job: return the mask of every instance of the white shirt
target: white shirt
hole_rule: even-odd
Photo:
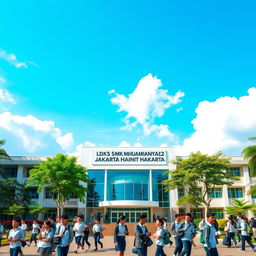
[[[125,236],[126,234],[125,235],[126,227],[127,226],[120,224],[122,223],[119,223],[119,227],[118,228],[119,232],[118,232],[117,236]]]
[[[229,232],[234,233],[235,231],[235,226],[228,221],[227,223],[228,231]]]
[[[159,239],[156,239],[156,245],[164,246],[165,245],[164,243],[164,239],[165,231],[163,227],[158,227],[156,233],[157,236],[161,236],[160,237]]]
[[[166,221],[162,227],[167,233],[168,230],[168,225]]]
[[[244,236],[248,236],[247,229],[247,224],[245,220],[242,220],[241,223],[241,235]]]
[[[13,239],[24,239],[24,234],[23,230],[19,227],[15,229],[13,229],[11,230],[8,237],[10,240],[11,236]],[[21,246],[21,241],[13,242],[11,240],[10,244],[10,248],[15,248]]]
[[[84,236],[83,232],[84,230],[87,226],[84,222],[79,222],[81,223],[76,222],[78,223],[75,223],[74,228],[76,229],[75,236],[76,237],[80,236]]]
[[[53,235],[53,230],[49,229],[48,231],[43,231],[41,234],[43,239],[52,239],[54,234]],[[47,248],[52,246],[51,241],[51,240],[48,242],[43,241],[39,240],[38,244],[38,248],[39,247]]]
[[[61,223],[59,222],[57,223],[56,224],[56,230],[58,230],[58,229],[61,225]]]
[[[26,225],[25,223],[21,225],[21,229],[24,231],[26,231],[27,227],[27,223]]]
[[[59,234],[64,234],[64,235],[61,240],[61,242],[58,246],[62,247],[66,247],[69,242],[70,238],[69,229],[65,230],[67,231],[64,230],[69,226],[64,226],[62,225],[60,226],[60,230]],[[58,232],[58,231],[59,230],[55,231]],[[64,233],[64,231],[66,232]]]
[[[39,232],[39,228],[40,228],[38,224],[33,224],[32,227],[32,234],[38,234]]]
[[[102,228],[102,225],[100,224],[94,224],[93,229],[94,232],[101,232]]]
[[[206,222],[204,221],[200,221],[199,224],[199,229],[201,230],[205,228]]]

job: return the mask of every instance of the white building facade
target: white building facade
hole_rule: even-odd
[[[75,198],[75,195],[70,197],[65,206],[65,212],[68,216],[72,217],[79,213],[84,214],[88,220],[92,219],[99,215],[109,222],[116,222],[119,216],[125,215],[128,222],[137,222],[140,215],[143,214],[147,215],[150,221],[156,216],[166,217],[171,221],[176,213],[183,214],[187,212],[191,212],[195,218],[202,218],[204,209],[200,208],[195,209],[190,205],[177,206],[177,201],[180,196],[184,195],[184,187],[167,192],[164,186],[161,182],[168,177],[167,171],[175,169],[175,165],[171,162],[176,158],[175,152],[175,148],[171,147],[133,147],[124,148],[118,147],[93,147],[91,148],[83,148],[79,159],[79,163],[87,168],[89,177],[92,183],[88,185],[88,192],[85,196],[85,204]],[[240,199],[244,198],[251,203],[256,203],[256,199],[247,194],[251,187],[256,181],[254,178],[250,178],[247,163],[242,157],[231,157],[232,171],[234,176],[241,178],[231,186],[222,186],[212,190],[211,195],[213,199],[210,207],[210,211],[215,213],[217,218],[225,218],[224,211],[225,207],[231,204],[234,198]],[[12,160],[0,160],[0,164],[9,178],[16,178],[21,183],[26,183],[30,170],[33,166],[46,159],[45,157],[12,157]],[[38,195],[36,186],[31,189],[32,204],[40,203],[44,208],[50,209],[44,217],[57,213],[55,206],[46,188]],[[253,212],[247,212],[248,217],[254,216]]]

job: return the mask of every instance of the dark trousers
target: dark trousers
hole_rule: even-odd
[[[239,229],[237,234],[238,238],[238,242],[242,241],[241,240],[241,231]]]
[[[165,252],[164,254],[163,246],[159,245],[157,245],[157,247],[156,251],[155,256],[166,256]]]
[[[97,249],[98,249],[97,244],[99,243],[101,246],[102,249],[103,245],[101,241],[100,240],[100,232],[96,232],[97,233],[94,233],[95,247]]]
[[[18,255],[21,251],[21,247],[19,246],[15,248],[10,248],[10,256],[18,256]]]
[[[204,249],[206,252],[206,256],[219,256],[217,249],[218,248],[211,248],[210,250],[206,247],[204,247]]]
[[[37,234],[32,234],[30,239],[30,243],[31,245],[32,241],[34,241],[36,245],[37,243]]]
[[[188,240],[182,240],[183,248],[182,252],[178,255],[180,256],[184,256],[182,255],[190,256],[191,254],[192,242]]]
[[[58,246],[57,249],[57,255],[60,256],[67,256],[69,251],[69,246],[63,247]]]
[[[236,246],[237,242],[238,241],[236,241],[234,232],[227,232],[227,240],[228,246],[231,246],[231,238]]]
[[[245,250],[245,244],[246,240],[247,242],[252,249],[254,249],[254,247],[255,247],[251,241],[251,237],[249,236],[243,236],[242,234],[242,244],[241,249],[244,250]]]
[[[89,234],[85,234],[83,237],[82,242],[83,247],[85,243],[88,245],[89,248],[91,245],[88,240],[89,236]]]
[[[137,249],[138,251],[138,256],[147,256],[147,247],[143,248],[139,248]]]
[[[175,241],[175,246],[174,255],[177,255],[178,256],[179,254],[182,250],[183,246],[182,241],[180,237],[174,237]]]

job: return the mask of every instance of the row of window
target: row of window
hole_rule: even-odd
[[[195,209],[191,209],[191,213],[194,219],[202,219],[204,216],[204,209],[202,208],[193,208]],[[224,217],[224,209],[222,208],[211,208],[210,207],[209,212],[214,214],[216,219],[223,219]],[[183,215],[187,214],[186,213],[184,208],[180,208],[179,210],[179,214]]]
[[[235,198],[242,198],[244,197],[243,193],[243,189],[241,188],[228,188],[228,198],[232,199]],[[211,198],[221,198],[223,197],[222,188],[213,188],[209,191]],[[179,198],[185,195],[183,194],[185,193],[183,188],[179,188],[181,189],[178,189],[178,198]],[[200,194],[200,189],[198,189],[198,194]]]

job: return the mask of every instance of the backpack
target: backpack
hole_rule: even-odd
[[[169,233],[167,232],[163,229],[165,233],[163,239],[165,245],[170,244],[170,242],[171,242]]]
[[[246,230],[249,236],[250,235],[254,232],[252,232],[252,227],[248,224],[250,223],[246,223],[247,227],[246,226]]]

